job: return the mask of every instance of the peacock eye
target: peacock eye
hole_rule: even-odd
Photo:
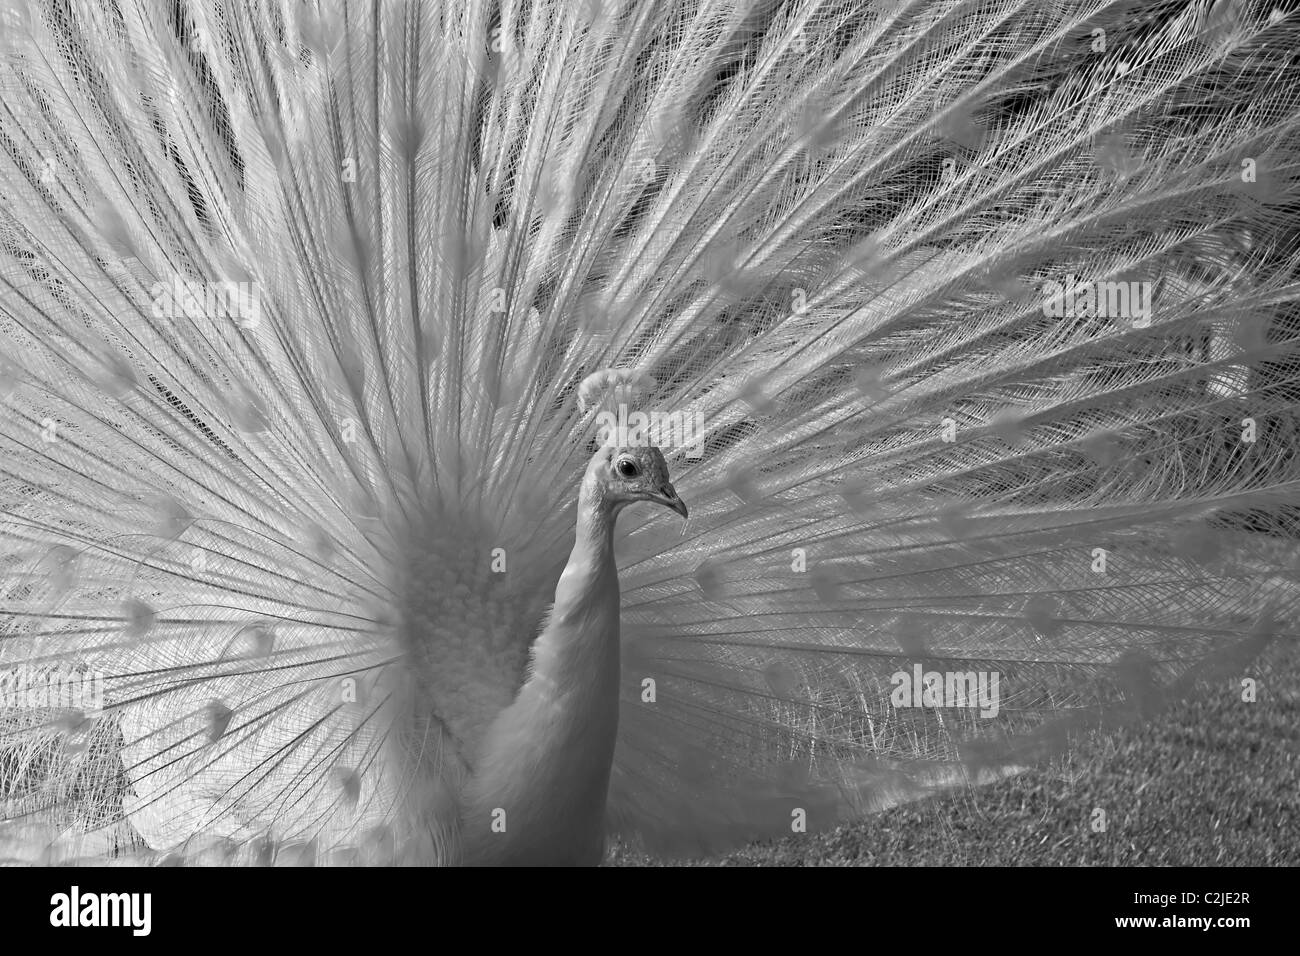
[[[629,478],[636,477],[639,473],[638,467],[632,460],[624,458],[618,461],[616,467],[618,472],[622,477]]]

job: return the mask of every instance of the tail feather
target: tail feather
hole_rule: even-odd
[[[1295,535],[1297,294],[1294,219],[1300,116],[1289,57],[1296,17],[1247,4],[1224,21],[1220,4],[996,3],[689,3],[306,5],[270,0],[256,5],[38,5],[4,14],[0,109],[0,399],[0,666],[74,666],[107,676],[104,712],[86,723],[44,710],[0,717],[0,807],[69,853],[68,825],[107,833],[125,819],[153,850],[308,845],[378,859],[419,835],[432,857],[454,856],[454,793],[474,725],[511,695],[573,529],[573,500],[594,422],[575,402],[580,382],[598,368],[637,368],[653,381],[637,406],[681,416],[662,442],[692,516],[685,533],[633,511],[623,517],[624,696],[610,822],[625,837],[672,849],[708,849],[789,830],[796,810],[816,827],[926,791],[1012,772],[1081,730],[1151,713],[1199,679],[1221,678],[1268,638],[1295,639],[1296,565],[1283,544]],[[914,669],[999,676],[996,717],[893,700]]]

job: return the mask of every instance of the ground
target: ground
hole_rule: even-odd
[[[1138,865],[1297,865],[1300,861],[1300,641],[1282,636],[1244,676],[1257,679],[1257,702],[1243,703],[1240,681],[1208,685],[1151,724],[1090,741],[1056,766],[1037,769],[1000,783],[903,806],[832,831],[752,846],[702,865],[744,866],[753,865],[809,866]],[[662,864],[666,862],[619,850],[610,861],[614,865]],[[1094,810],[1106,811],[1105,832],[1093,830]]]

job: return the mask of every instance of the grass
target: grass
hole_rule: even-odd
[[[746,866],[912,866],[1034,865],[1038,866],[1289,865],[1300,863],[1300,642],[1281,637],[1244,676],[1257,678],[1257,702],[1242,703],[1240,685],[1225,681],[1206,687],[1150,724],[1092,740],[1054,764],[975,790],[967,790],[899,807],[834,830],[755,845],[697,865]],[[669,862],[618,849],[609,865],[662,865]],[[1091,825],[1097,808],[1106,812],[1106,831],[1096,833]]]

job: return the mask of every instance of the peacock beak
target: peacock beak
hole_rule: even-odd
[[[688,510],[686,505],[678,496],[672,484],[667,482],[662,488],[660,494],[656,499],[660,503],[673,510],[677,513],[685,520],[688,516]]]

